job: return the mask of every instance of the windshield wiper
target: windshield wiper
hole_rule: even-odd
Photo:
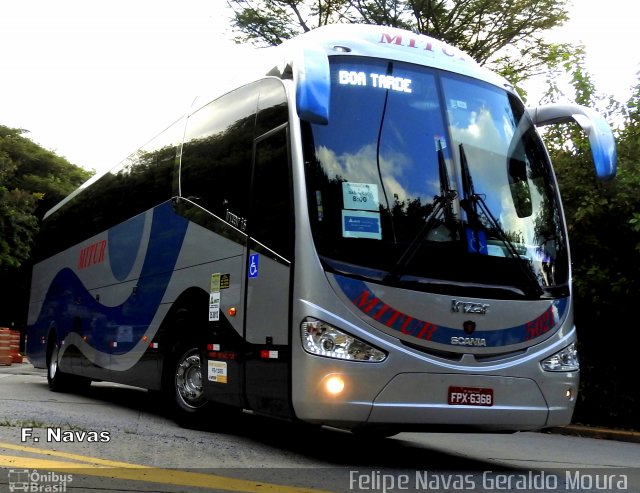
[[[463,199],[460,204],[467,214],[467,219],[470,226],[475,237],[475,241],[479,244],[478,232],[482,226],[480,219],[480,212],[484,215],[494,229],[499,239],[504,245],[509,255],[513,257],[528,281],[526,287],[529,294],[538,297],[544,293],[535,275],[532,271],[526,260],[521,257],[514,245],[508,237],[493,214],[490,211],[485,201],[484,196],[476,193],[474,187],[463,143],[459,145],[462,187],[463,187]]]
[[[389,272],[387,279],[393,279],[397,278],[399,272],[403,270],[413,258],[424,239],[431,230],[440,222],[438,218],[441,213],[444,215],[444,223],[452,233],[455,229],[452,204],[457,195],[456,189],[450,189],[450,183],[442,146],[442,142],[439,139],[437,155],[440,185],[440,194],[434,197],[432,210],[425,219],[425,223],[416,236],[395,263]]]

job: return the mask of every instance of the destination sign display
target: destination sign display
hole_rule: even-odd
[[[340,70],[338,73],[338,81],[340,85],[347,85],[369,87],[405,93],[412,93],[412,79],[403,77],[371,72],[358,71]]]

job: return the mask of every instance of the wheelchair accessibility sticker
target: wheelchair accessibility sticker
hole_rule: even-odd
[[[483,255],[488,255],[488,250],[486,233],[483,231],[477,231],[467,228],[466,230],[468,250],[469,253],[475,253]]]
[[[256,278],[258,277],[259,269],[259,254],[252,254],[249,258],[248,277],[251,278]]]

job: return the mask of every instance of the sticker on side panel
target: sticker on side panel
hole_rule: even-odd
[[[343,182],[342,185],[344,209],[355,210],[362,210],[379,211],[378,188],[376,184],[359,183],[349,182]]]
[[[220,321],[220,311],[221,297],[220,292],[210,292],[209,311],[209,321]]]
[[[220,317],[220,311],[221,297],[220,293],[221,283],[221,273],[216,273],[211,275],[210,286],[209,313],[208,321],[219,321]]]
[[[227,274],[220,274],[220,284],[219,286],[221,290],[225,289],[229,289],[230,285],[230,274],[226,273]]]
[[[125,342],[129,343],[133,342],[134,338],[133,331],[133,326],[117,326],[116,341],[121,342]]]
[[[227,363],[222,361],[218,361],[208,360],[208,381],[226,384],[228,375],[227,370]]]
[[[342,210],[342,227],[343,237],[348,238],[355,238],[382,239],[380,213],[375,212]]]
[[[217,273],[211,275],[210,288],[210,293],[219,292],[220,290],[221,278],[221,274]]]
[[[249,256],[248,277],[251,278],[257,278],[259,273],[259,254],[253,254]]]

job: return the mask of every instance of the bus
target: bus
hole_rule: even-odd
[[[596,173],[603,180],[616,173],[616,148],[610,126],[592,109],[569,103],[526,108],[513,86],[453,47],[425,36],[384,26],[338,25],[315,29],[277,47],[265,49],[230,82],[207,97],[198,98],[181,118],[108,172],[89,181],[45,214],[36,249],[28,321],[28,355],[35,368],[46,368],[51,390],[75,390],[95,381],[111,381],[162,392],[182,422],[233,410],[386,436],[404,430],[517,431],[569,424],[578,392],[579,362],[572,308],[569,242],[557,182],[537,126],[574,121],[588,134]]]

